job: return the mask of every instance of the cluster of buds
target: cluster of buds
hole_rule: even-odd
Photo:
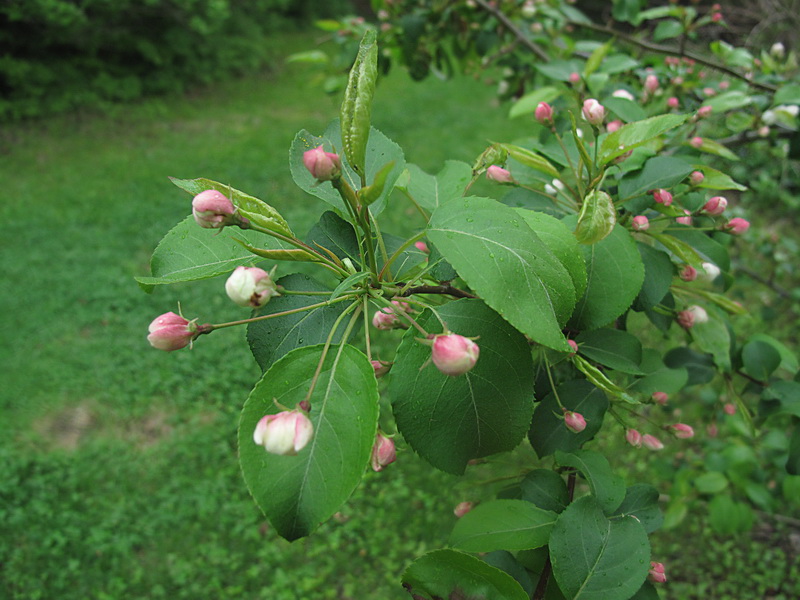
[[[401,314],[409,312],[411,309],[410,305],[404,301],[392,300],[392,307],[384,307],[374,313],[372,321],[372,325],[377,329],[382,330],[399,329],[408,329],[408,324],[401,319]]]
[[[264,416],[259,421],[254,431],[253,438],[255,443],[264,447],[267,452],[278,455],[295,455],[306,446],[313,436],[313,426],[305,411],[298,409]]]
[[[225,290],[230,299],[236,304],[243,307],[260,308],[267,304],[271,298],[280,295],[270,273],[256,267],[249,267],[239,266],[234,270],[225,283]]]
[[[173,312],[169,312],[159,316],[150,323],[149,328],[148,342],[156,349],[167,351],[174,351],[190,345],[202,332],[201,327],[196,324],[196,320],[189,321],[180,315]]]

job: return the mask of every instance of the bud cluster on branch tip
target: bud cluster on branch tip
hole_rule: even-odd
[[[540,102],[537,106],[534,113],[535,118],[540,124],[545,125],[551,125],[553,122],[553,118],[554,112],[551,106],[546,102]]]
[[[407,312],[411,310],[410,305],[406,302],[402,301],[392,300],[392,307],[384,307],[374,313],[372,321],[372,325],[377,329],[382,330],[399,329],[404,329],[408,328],[408,324],[404,321],[400,315],[395,309],[396,308],[403,312]]]
[[[455,506],[454,511],[454,515],[458,518],[462,517],[473,509],[475,503],[464,501]]]
[[[376,472],[380,472],[386,466],[392,463],[396,460],[396,450],[395,445],[392,439],[379,431],[373,446],[371,456],[371,463],[372,469]]]
[[[271,298],[280,295],[270,274],[260,268],[239,266],[234,270],[225,283],[225,290],[230,299],[236,304],[243,307],[259,308],[267,304]]]
[[[666,405],[669,399],[669,395],[662,391],[655,391],[651,396],[653,401],[661,405]]]
[[[586,427],[586,422],[584,417],[580,413],[564,410],[564,421],[567,429],[575,433],[581,433]]]
[[[657,438],[649,434],[642,435],[642,444],[645,448],[656,451],[664,448],[664,444]]]
[[[688,282],[694,281],[697,277],[698,274],[696,269],[692,266],[687,264],[681,270],[679,274],[681,280]]]
[[[625,435],[627,443],[636,448],[641,447],[642,443],[642,434],[635,429],[627,429]]]
[[[234,222],[236,209],[230,199],[229,199],[217,190],[209,189],[198,194],[193,198],[192,205],[192,213],[195,220],[202,228],[221,228]]]
[[[648,579],[653,583],[665,583],[667,580],[665,573],[665,569],[663,563],[655,562],[651,561],[649,570],[648,575]]]
[[[450,333],[435,336],[432,345],[432,361],[439,371],[446,375],[453,376],[459,376],[471,370],[475,365],[479,356],[479,346],[473,341],[463,336]]]
[[[659,204],[663,204],[665,206],[669,206],[672,204],[673,198],[672,194],[663,188],[659,188],[652,191],[652,195],[655,202]]]
[[[730,220],[724,227],[724,229],[733,235],[740,235],[746,232],[750,228],[750,223],[746,220],[742,218],[737,217]]]
[[[188,346],[200,333],[195,321],[190,321],[172,311],[159,316],[150,323],[149,328],[148,342],[156,349],[167,351],[174,351]]]
[[[667,428],[676,438],[685,439],[689,439],[694,437],[694,431],[692,427],[686,424],[678,423],[667,426]]]
[[[692,220],[691,213],[688,209],[684,209],[684,215],[686,216],[676,218],[676,222],[683,225],[692,226]]]
[[[255,443],[264,447],[267,452],[279,455],[295,455],[306,446],[313,436],[313,425],[305,413],[299,410],[292,410],[264,416],[259,421],[254,431],[253,438]]]
[[[378,360],[372,360],[371,362],[376,378],[381,378],[387,373],[388,373],[391,367],[391,363],[386,362]]]
[[[321,145],[303,153],[303,163],[310,173],[314,177],[319,181],[329,181],[338,178],[341,172],[341,161],[339,156],[334,153],[326,152],[323,146]]]
[[[721,196],[716,196],[709,199],[703,206],[702,211],[711,216],[720,216],[725,210],[727,208],[728,202],[726,198]]]
[[[646,231],[649,227],[649,219],[643,215],[639,215],[634,217],[632,221],[632,229],[635,231]]]
[[[486,172],[487,179],[494,182],[506,184],[514,181],[510,172],[502,167],[495,165],[491,165]]]
[[[709,319],[707,312],[701,306],[693,305],[687,309],[679,312],[677,316],[677,321],[680,326],[685,329],[688,330],[698,324],[707,322]]]
[[[595,99],[591,98],[584,101],[582,110],[584,118],[592,125],[596,127],[602,124],[605,118],[605,108]]]

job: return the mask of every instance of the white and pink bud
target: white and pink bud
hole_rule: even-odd
[[[229,199],[217,190],[209,189],[198,194],[193,198],[192,205],[192,213],[195,220],[202,228],[221,228],[234,222],[236,209],[230,199]]]
[[[617,119],[618,120],[613,120],[609,122],[606,126],[606,129],[608,133],[612,133],[616,131],[621,128],[623,124],[621,120]]]
[[[691,282],[697,278],[698,272],[693,266],[686,264],[680,271],[679,275],[680,279],[686,282]]]
[[[728,202],[726,198],[721,196],[716,196],[709,199],[701,210],[709,215],[716,216],[720,215],[727,209]]]
[[[679,312],[677,316],[678,324],[684,329],[688,330],[698,324],[707,322],[709,319],[708,315],[705,309],[697,305],[693,305],[687,309]]]
[[[333,180],[339,177],[341,173],[341,161],[339,156],[334,153],[326,152],[321,144],[317,147],[304,152],[303,157],[303,163],[310,173],[314,177],[319,181],[328,181]]]
[[[373,446],[371,456],[371,463],[372,469],[376,472],[380,472],[386,466],[392,463],[396,460],[396,450],[395,445],[392,439],[379,431]]]
[[[513,183],[514,179],[509,171],[497,165],[493,165],[487,168],[486,175],[488,180],[503,184]]]
[[[684,209],[684,216],[676,218],[676,222],[683,225],[690,226],[692,225],[692,220],[691,213],[688,209]]]
[[[652,191],[652,195],[655,202],[663,205],[668,207],[672,204],[673,198],[672,194],[663,188],[659,188]]]
[[[644,84],[644,90],[649,94],[653,94],[657,91],[659,87],[659,83],[658,78],[654,75],[651,74],[646,76]]]
[[[612,93],[612,97],[619,98],[631,101],[635,101],[635,98],[633,94],[627,90],[622,88],[616,90]]]
[[[637,215],[632,220],[632,229],[639,232],[646,231],[649,227],[649,220],[646,216],[642,215]]]
[[[669,395],[662,391],[655,391],[651,396],[654,402],[658,403],[660,405],[666,405],[669,399]]]
[[[586,422],[584,417],[579,413],[565,410],[564,417],[566,428],[575,433],[581,433],[586,427]]]
[[[274,282],[269,273],[260,268],[239,266],[234,270],[225,283],[225,289],[228,296],[235,304],[243,307],[260,308],[267,304],[271,298],[280,295]]]
[[[479,346],[473,341],[461,335],[449,333],[435,336],[432,346],[432,361],[439,371],[446,375],[453,376],[458,376],[468,372],[475,366],[479,356]]]
[[[681,423],[677,423],[668,426],[667,428],[676,438],[683,439],[689,439],[694,437],[694,431],[692,427],[686,424]]]
[[[703,182],[705,178],[704,174],[700,171],[693,171],[689,177],[690,182],[693,186],[697,186]]]
[[[642,434],[635,429],[627,429],[625,435],[627,443],[636,448],[641,447],[642,443]]]
[[[553,123],[554,112],[552,108],[548,103],[544,102],[540,102],[537,106],[534,113],[535,118],[540,124],[545,125],[549,125]]]
[[[295,455],[306,446],[313,436],[313,426],[310,420],[304,412],[299,410],[292,410],[264,416],[259,421],[254,431],[253,438],[255,443],[264,447],[268,453],[280,455]]]
[[[758,136],[764,138],[768,137],[770,134],[770,129],[768,125],[763,125],[762,127],[758,128],[757,133]]]
[[[740,235],[746,232],[750,228],[750,223],[746,220],[742,218],[737,217],[732,219],[724,226],[724,230],[727,231],[733,235]]]
[[[709,282],[713,282],[721,273],[721,269],[714,264],[709,262],[705,262],[701,265],[703,271],[698,273],[698,277],[703,281]]]
[[[653,583],[665,583],[667,580],[665,573],[665,569],[663,563],[655,562],[651,561],[650,565],[650,569],[648,573],[648,579]]]
[[[167,351],[174,351],[188,346],[199,334],[198,327],[194,321],[190,321],[172,311],[159,316],[150,323],[149,328],[148,342],[156,349]]]
[[[453,511],[454,515],[458,518],[462,517],[473,509],[474,503],[468,501],[464,501],[455,506]]]
[[[582,111],[584,118],[592,125],[596,127],[600,126],[604,121],[606,112],[604,107],[595,99],[591,98],[584,101]]]
[[[656,451],[664,448],[664,444],[660,440],[654,436],[650,434],[644,434],[642,437],[642,444],[645,448]]]
[[[674,96],[667,98],[667,106],[672,109],[677,109],[680,105],[679,98],[675,96]]]
[[[401,320],[400,312],[407,312],[411,310],[410,305],[404,301],[393,300],[390,307],[384,307],[374,313],[372,321],[372,325],[377,329],[382,330],[387,330],[400,328],[405,329],[409,327],[405,320]]]

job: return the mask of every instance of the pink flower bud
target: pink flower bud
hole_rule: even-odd
[[[719,89],[722,90],[727,90],[730,86],[730,82],[726,80],[724,80],[719,82]]]
[[[644,89],[645,89],[647,93],[652,94],[658,89],[659,85],[658,78],[654,75],[648,75],[645,79],[644,85]]]
[[[669,397],[667,393],[661,391],[657,391],[652,394],[652,399],[657,403],[663,406],[667,404]]]
[[[280,455],[295,455],[308,444],[313,434],[313,426],[309,418],[302,411],[294,410],[267,415],[260,419],[254,431],[253,438],[255,443],[264,447],[268,453]]]
[[[608,133],[612,133],[616,131],[621,128],[623,124],[621,120],[613,120],[606,125],[606,129]]]
[[[684,82],[684,78],[681,76],[676,76],[671,79],[671,83],[676,86],[681,86]]]
[[[737,217],[732,219],[725,225],[724,229],[733,235],[740,235],[746,232],[750,228],[750,223],[746,220],[742,218]]]
[[[584,118],[593,126],[600,126],[605,118],[605,108],[595,99],[591,98],[584,101],[582,110]]]
[[[571,339],[566,341],[572,350],[571,355],[577,354],[578,350],[578,345],[576,341]]]
[[[341,172],[341,162],[339,156],[334,153],[325,152],[322,145],[303,153],[303,163],[310,173],[319,181],[328,181],[338,178]]]
[[[469,338],[456,334],[443,334],[435,337],[432,347],[432,360],[434,364],[443,374],[451,376],[460,376],[473,368],[479,357],[479,346]]]
[[[769,136],[770,132],[769,126],[765,125],[764,125],[757,130],[757,135],[760,137],[765,138]]]
[[[690,139],[689,143],[693,148],[698,149],[702,148],[704,141],[703,143],[703,138],[698,136],[695,136]]]
[[[705,105],[700,107],[697,112],[697,116],[700,118],[705,118],[711,115],[712,111],[713,111],[713,107],[709,105]]]
[[[725,403],[723,407],[723,409],[726,414],[730,416],[734,415],[736,412],[736,407],[734,404],[730,403]]]
[[[686,264],[681,270],[679,275],[681,280],[688,282],[694,281],[697,277],[697,270],[693,266]]]
[[[579,413],[571,411],[566,411],[564,414],[564,419],[566,427],[571,431],[578,434],[586,428],[586,422],[583,416]]]
[[[641,433],[634,429],[627,429],[625,435],[627,443],[634,447],[641,447],[642,443],[642,437]]]
[[[635,231],[646,231],[649,227],[649,221],[647,217],[643,215],[639,215],[634,217],[632,221],[632,229]]]
[[[710,215],[715,216],[721,215],[725,210],[728,203],[726,197],[716,196],[708,200],[703,207],[702,211]]]
[[[414,244],[417,249],[422,252],[427,254],[430,253],[429,247],[427,245],[424,241],[419,241]]]
[[[387,373],[388,373],[391,367],[391,363],[387,363],[383,361],[376,360],[372,360],[371,362],[376,378],[381,378]]]
[[[553,120],[553,115],[554,113],[552,107],[548,103],[544,102],[540,102],[536,107],[534,115],[536,120],[540,123],[544,125],[552,124]]]
[[[488,180],[504,184],[508,183],[512,183],[514,181],[512,176],[510,172],[503,168],[496,165],[493,165],[487,168],[486,175]]]
[[[711,15],[711,18],[712,22],[717,23],[721,22],[723,20],[723,16],[721,12],[716,12]]]
[[[569,82],[573,84],[577,84],[581,81],[581,77],[579,73],[575,72],[571,72],[569,76]]]
[[[474,505],[472,502],[465,501],[458,504],[454,509],[454,515],[458,518],[462,517],[473,509]]]
[[[230,299],[239,306],[246,307],[259,308],[268,303],[271,298],[280,295],[269,273],[259,268],[239,266],[234,270],[225,283],[225,290]]]
[[[673,200],[672,194],[664,189],[660,188],[652,191],[652,195],[655,202],[661,204],[665,206],[670,206]]]
[[[183,317],[173,312],[168,312],[158,317],[151,322],[149,326],[149,334],[147,338],[149,342],[154,348],[166,351],[173,351],[186,347],[199,335],[197,326],[193,321],[189,321]]]
[[[668,427],[676,438],[683,439],[689,439],[694,437],[694,431],[692,427],[686,424],[681,423],[677,423],[669,426]]]
[[[667,98],[667,106],[670,108],[675,109],[679,107],[680,103],[678,98],[674,96]]]
[[[704,174],[699,171],[694,171],[689,175],[690,182],[692,185],[696,186],[703,182],[705,178]]]
[[[649,434],[642,435],[642,445],[646,448],[653,450],[660,450],[664,448],[664,444],[657,438]]]
[[[684,209],[684,213],[686,216],[676,218],[676,222],[683,225],[692,226],[692,220],[691,213],[688,209]]]
[[[664,61],[667,66],[675,67],[679,65],[680,61],[679,57],[671,56],[667,56],[669,57],[665,57]]]
[[[372,319],[372,324],[376,329],[383,330],[388,330],[398,328],[402,328],[403,326],[397,315],[387,307],[375,312]]]
[[[648,573],[648,579],[653,583],[665,583],[667,580],[665,573],[665,569],[663,564],[658,562],[650,562],[650,569]]]
[[[708,97],[714,96],[717,93],[715,89],[710,87],[704,87],[702,91],[703,94]]]
[[[202,228],[221,228],[233,222],[233,218],[235,211],[235,207],[229,199],[217,190],[210,189],[197,194],[192,201],[192,213],[195,220]]]
[[[709,318],[707,312],[701,306],[693,305],[687,309],[679,312],[677,316],[678,324],[685,329],[688,330],[697,324],[707,322]]]
[[[371,460],[372,467],[375,472],[379,472],[386,466],[390,464],[396,460],[396,450],[395,445],[392,439],[380,432],[379,431],[372,449]]]
[[[718,436],[718,428],[716,424],[712,423],[707,426],[707,430],[708,436],[713,438]]]

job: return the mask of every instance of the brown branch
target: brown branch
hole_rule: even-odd
[[[402,297],[407,297],[416,294],[438,294],[449,295],[460,298],[479,298],[477,296],[465,291],[450,285],[440,285],[436,286],[432,285],[423,285],[410,288],[399,295]]]
[[[790,292],[774,283],[770,280],[767,280],[758,273],[748,268],[739,266],[736,271],[745,275],[757,282],[769,288],[777,294],[783,299],[792,300],[793,296]]]
[[[475,0],[475,2],[498,19],[517,39],[537,56],[541,60],[545,62],[549,62],[550,58],[539,45],[526,37],[513,23],[504,13],[497,8],[489,4],[484,0]]]

